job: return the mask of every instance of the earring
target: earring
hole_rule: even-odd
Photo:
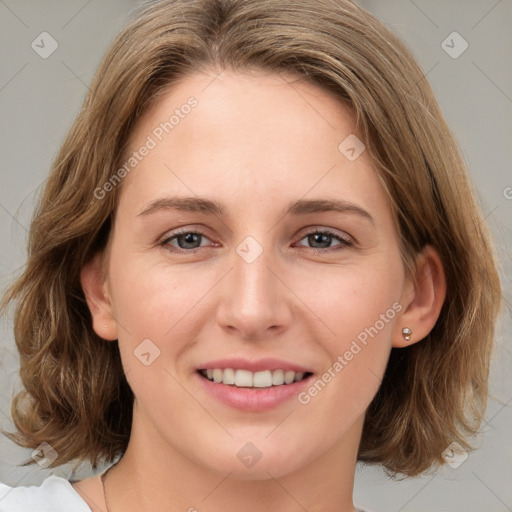
[[[406,327],[402,329],[402,334],[404,338],[406,341],[410,341],[411,337],[412,331],[410,328]]]

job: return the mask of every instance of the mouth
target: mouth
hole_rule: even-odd
[[[279,369],[271,370],[263,370],[254,372],[245,369],[227,368],[210,368],[206,369],[201,369],[197,370],[198,374],[211,382],[237,388],[249,388],[260,389],[287,386],[305,380],[311,376],[313,372],[301,372],[290,370]]]
[[[243,357],[233,356],[227,359],[221,359],[200,363],[196,368],[195,375],[204,392],[215,400],[229,407],[245,412],[259,413],[279,408],[297,397],[314,379],[314,374],[309,368],[293,362],[271,357],[250,360]]]
[[[246,369],[234,368],[203,368],[196,371],[197,378],[208,395],[226,405],[244,412],[259,413],[272,410],[296,398],[301,391],[310,384],[313,378],[313,373],[280,369],[251,371]]]

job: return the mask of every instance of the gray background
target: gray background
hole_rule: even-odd
[[[402,512],[450,511],[479,512],[512,511],[512,357],[510,346],[512,323],[510,319],[512,231],[512,8],[512,0],[385,0],[359,0],[360,4],[374,13],[404,39],[418,59],[436,93],[442,108],[459,141],[479,194],[484,212],[494,235],[507,302],[497,334],[497,348],[493,363],[490,400],[481,434],[474,441],[475,451],[456,469],[447,466],[434,474],[398,482],[389,479],[380,468],[358,466],[355,489],[355,503],[371,511]],[[14,276],[24,262],[27,231],[35,200],[59,146],[78,111],[90,81],[103,53],[136,4],[135,0],[19,0],[0,0],[0,145],[0,290]],[[37,485],[51,473],[69,478],[71,470],[70,464],[50,471],[35,465],[29,468],[16,467],[33,452],[17,446],[0,435],[0,481],[10,485]],[[12,335],[11,317],[2,319],[0,326],[0,425],[11,431],[10,396],[20,385],[18,374],[19,362]],[[58,42],[58,49],[45,60],[31,48],[32,41],[45,30]],[[442,48],[442,42],[455,30],[468,42],[468,49],[457,58],[453,58]],[[85,464],[75,476],[81,479],[93,473]]]

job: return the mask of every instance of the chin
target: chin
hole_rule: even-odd
[[[265,459],[263,457],[251,467],[246,467],[237,458],[234,463],[231,457],[227,460],[219,461],[219,465],[214,469],[224,475],[228,474],[231,479],[243,481],[263,481],[275,478],[281,478],[298,470],[303,466],[299,462],[291,464],[289,460],[278,459],[275,455]],[[210,465],[212,461],[208,461]]]
[[[302,441],[288,437],[288,444],[280,435],[272,439],[273,433],[269,438],[267,429],[262,434],[261,430],[250,436],[238,437],[223,446],[216,444],[215,453],[208,449],[210,455],[206,461],[204,457],[204,452],[195,454],[203,465],[224,476],[229,474],[232,479],[248,481],[261,481],[285,476],[299,470],[314,459],[315,448],[307,437]]]

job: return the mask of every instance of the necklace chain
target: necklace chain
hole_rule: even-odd
[[[110,511],[107,500],[106,494],[105,483],[106,477],[108,473],[117,463],[110,467],[101,475],[101,479],[103,490],[104,498],[107,510],[106,512],[110,512]]]
[[[110,510],[108,504],[106,494],[105,483],[106,477],[108,473],[117,463],[117,462],[111,466],[101,475],[101,479],[103,490],[104,498],[106,506],[106,512],[110,512]]]

